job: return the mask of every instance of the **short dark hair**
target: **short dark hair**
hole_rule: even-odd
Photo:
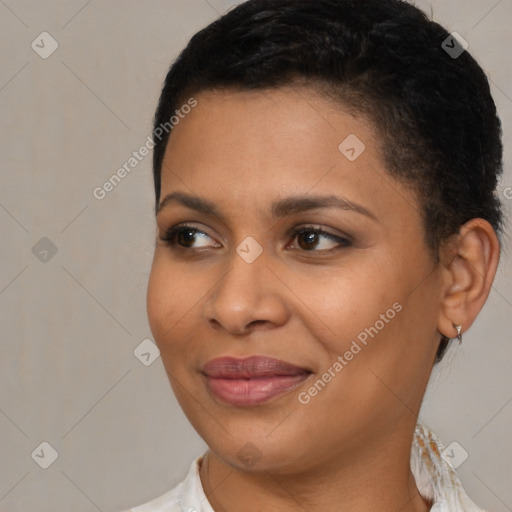
[[[500,238],[503,228],[501,205],[495,190],[502,170],[501,126],[485,73],[474,59],[446,29],[431,20],[418,8],[402,0],[249,0],[237,6],[194,35],[168,71],[154,119],[154,130],[168,122],[174,113],[191,95],[210,90],[259,90],[303,83],[324,93],[343,107],[368,119],[376,129],[388,173],[417,192],[426,244],[438,262],[441,244],[457,233],[463,224],[473,218],[484,218],[491,224]],[[170,131],[154,139],[153,169],[156,203],[160,200],[162,163]],[[442,335],[435,362],[443,358],[449,339]],[[457,56],[446,50],[453,46],[463,52]]]

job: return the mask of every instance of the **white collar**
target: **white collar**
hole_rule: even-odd
[[[443,453],[444,447],[432,430],[422,423],[418,422],[415,430],[411,452],[411,468],[420,494],[427,500],[432,502],[431,512],[486,512],[474,503],[465,492],[455,471],[448,459]],[[156,499],[132,510],[131,512],[215,512],[208,501],[201,483],[199,470],[204,454],[193,461],[185,479],[173,489]]]
[[[433,503],[430,512],[486,512],[474,503],[465,492],[457,475],[449,460],[450,454],[446,453],[443,444],[432,430],[422,423],[418,421],[415,431],[411,453],[411,468],[419,491],[422,496]]]

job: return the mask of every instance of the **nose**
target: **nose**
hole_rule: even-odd
[[[289,317],[289,310],[286,305],[284,293],[286,287],[280,280],[275,270],[270,266],[264,250],[251,264],[244,260],[235,250],[229,268],[219,280],[218,284],[212,289],[205,303],[203,314],[214,329],[226,331],[233,335],[244,335],[256,330],[267,330],[284,325]]]

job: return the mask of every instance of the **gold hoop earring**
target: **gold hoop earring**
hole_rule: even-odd
[[[461,325],[457,325],[452,323],[453,327],[456,329],[457,333],[457,337],[459,341],[459,344],[463,343],[462,342],[462,327]]]

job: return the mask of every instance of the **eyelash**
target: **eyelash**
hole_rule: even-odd
[[[339,243],[339,247],[335,247],[331,249],[318,250],[314,249],[310,250],[300,249],[304,252],[314,252],[327,253],[351,246],[353,241],[346,237],[337,236],[312,226],[303,226],[299,228],[295,228],[288,233],[288,236],[294,240],[298,235],[306,233],[314,233],[322,236],[328,239]],[[185,231],[193,231],[195,236],[199,233],[203,234],[211,238],[204,232],[191,225],[181,224],[182,225],[175,226],[166,231],[164,236],[159,239],[174,250],[192,251],[194,248],[180,246],[176,240],[177,235]]]

